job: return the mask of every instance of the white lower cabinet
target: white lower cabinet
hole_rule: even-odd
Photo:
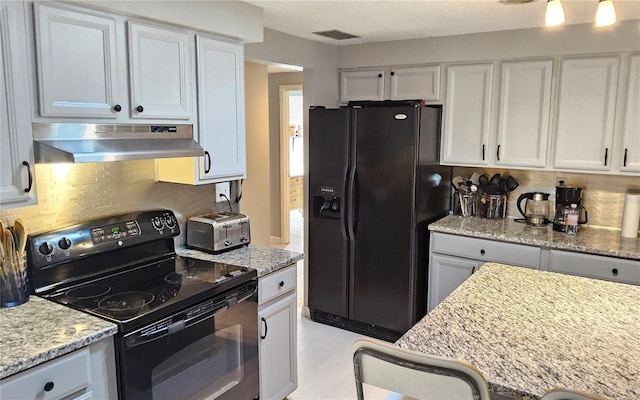
[[[259,278],[259,305],[258,314],[260,330],[259,355],[260,373],[260,399],[283,399],[297,388],[297,322],[296,318],[297,300],[296,290],[297,278],[296,264],[263,277]]]
[[[115,356],[113,338],[109,337],[84,348],[65,355],[4,379],[0,383],[0,398],[5,399],[36,400],[50,400],[63,399],[67,400],[108,399],[117,398],[117,388],[115,374]]]
[[[554,250],[550,250],[549,265],[549,271],[575,275],[618,282],[636,284],[640,284],[640,261],[610,257]]]
[[[429,279],[430,285],[428,293],[429,312],[446,297],[450,294],[479,268],[482,263],[481,261],[435,254],[432,254],[429,262]]]
[[[431,232],[430,239],[428,297],[428,312],[434,308],[486,262],[495,262],[524,267],[611,281],[640,285],[640,261],[553,249],[483,239],[436,232]]]

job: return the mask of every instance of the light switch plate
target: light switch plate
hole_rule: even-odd
[[[215,196],[216,202],[226,202],[228,198],[230,202],[231,199],[230,194],[230,182],[224,182],[220,183],[216,183],[215,186]],[[221,196],[222,193],[225,196]]]

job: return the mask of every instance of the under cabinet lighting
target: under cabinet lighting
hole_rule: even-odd
[[[548,0],[546,14],[546,26],[556,26],[561,24],[565,22],[565,18],[563,9],[560,0]]]
[[[600,0],[599,3],[596,16],[596,26],[607,26],[612,24],[616,22],[616,16],[614,6],[612,0]]]

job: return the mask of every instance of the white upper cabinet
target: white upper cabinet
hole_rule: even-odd
[[[625,117],[622,138],[622,154],[620,158],[620,171],[629,172],[640,172],[640,54],[631,56],[630,61],[628,87]]]
[[[198,95],[198,141],[205,151],[205,157],[164,159],[158,160],[158,179],[162,181],[191,184],[202,184],[239,179],[246,177],[246,149],[244,83],[244,56],[242,43],[196,35],[196,62]]]
[[[492,82],[493,64],[471,64],[469,65],[452,65],[447,68],[447,78],[446,95],[444,109],[443,134],[441,160],[442,164],[467,165],[487,165],[487,154],[489,142],[491,103],[492,99]]]
[[[606,171],[610,170],[618,77],[619,57],[593,57],[595,58],[565,59],[561,61],[555,137],[554,167],[560,169]]]
[[[500,103],[499,107],[495,164],[502,166],[541,168],[546,167],[546,158],[551,98],[552,60],[541,60],[539,61],[525,61],[503,62],[501,70]]]
[[[440,65],[427,65],[426,66],[404,67],[391,67],[383,69],[376,69],[352,71],[344,71],[340,73],[341,80],[340,91],[340,103],[345,104],[351,101],[411,100],[423,100],[427,102],[438,102],[440,98]]]
[[[117,118],[120,107],[115,107],[122,101],[118,92],[118,81],[123,78],[117,77],[116,62],[116,19],[59,8],[54,4],[34,4],[35,20],[39,102],[40,115],[57,117],[61,116],[84,117]]]
[[[192,65],[191,61],[192,55],[191,41],[192,37],[185,32],[168,28],[128,21],[128,28],[130,73],[131,118],[149,118],[187,119],[191,118],[191,108],[192,88],[191,77]]]
[[[345,104],[351,101],[377,101],[384,100],[385,72],[382,68],[379,70],[353,71],[344,71],[340,73],[341,78],[340,93],[340,102]]]
[[[23,2],[12,2],[2,1],[0,5],[0,205],[4,208],[32,205],[36,203],[35,190],[35,183],[33,179],[34,158],[31,119],[31,113],[26,38],[23,14]]]
[[[390,100],[415,100],[436,101],[440,100],[440,95],[439,91],[440,83],[440,66],[436,65],[432,66],[407,67],[397,68],[392,68],[390,72]]]
[[[221,41],[197,35],[198,100],[199,132],[200,143],[206,153],[200,166],[200,178],[204,180],[237,179],[244,178],[246,171],[245,119],[244,108],[244,79],[243,46],[239,43]]]

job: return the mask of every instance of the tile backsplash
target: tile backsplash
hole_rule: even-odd
[[[110,215],[152,209],[165,208],[175,211],[181,226],[182,233],[179,243],[183,243],[186,220],[191,216],[218,211],[229,211],[229,205],[225,202],[215,203],[214,185],[205,185],[195,186],[162,182],[156,182],[154,160],[128,161],[81,164],[37,164],[35,169],[38,198],[38,205],[11,209],[0,209],[0,217],[4,223],[12,225],[16,218],[22,218],[31,233],[38,233],[92,219]]]
[[[550,193],[553,207],[555,202],[555,188],[558,178],[566,178],[566,184],[572,186],[579,186],[583,188],[583,205],[588,212],[588,225],[616,229],[621,229],[625,195],[628,192],[640,192],[640,181],[639,177],[595,174],[581,174],[575,173],[523,170],[508,170],[485,168],[471,168],[455,167],[453,176],[470,176],[475,172],[486,175],[490,177],[496,173],[506,176],[511,175],[519,182],[520,186],[508,195],[507,216],[516,218],[521,217],[516,204],[518,197],[523,193],[535,191]]]

